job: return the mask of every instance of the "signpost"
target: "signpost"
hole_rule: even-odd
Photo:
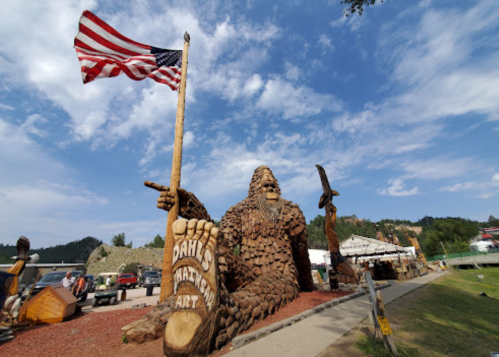
[[[370,272],[364,272],[364,277],[368,284],[369,290],[369,297],[372,307],[372,312],[374,316],[375,330],[375,336],[376,334],[376,330],[379,328],[383,335],[383,341],[386,349],[392,352],[396,356],[398,357],[399,355],[395,345],[391,337],[392,331],[388,321],[385,316],[385,312],[384,303],[380,291],[376,292],[375,288]]]

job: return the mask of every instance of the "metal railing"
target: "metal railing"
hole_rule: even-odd
[[[472,252],[452,253],[448,254],[447,258],[443,255],[436,255],[432,257],[427,258],[427,261],[433,261],[442,259],[442,260],[446,259],[459,258],[473,256],[483,255],[487,255],[493,253],[499,253],[499,249],[494,249],[487,252]]]

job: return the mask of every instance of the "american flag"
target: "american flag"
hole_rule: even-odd
[[[98,78],[114,77],[124,73],[133,80],[141,80],[147,77],[169,86],[176,91],[180,85],[181,71],[182,51],[157,48],[133,41],[122,35],[88,10],[83,12],[79,22],[79,31],[74,41],[74,45],[81,67],[83,83],[88,83]]]

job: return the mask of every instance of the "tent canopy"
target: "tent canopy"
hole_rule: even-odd
[[[404,257],[408,256],[412,257],[414,255],[415,251],[414,247],[404,247],[374,239],[351,234],[347,239],[340,243],[340,253],[345,257],[349,257],[380,256],[394,254],[404,256]]]
[[[326,261],[325,255],[329,252],[325,250],[313,249],[308,249],[310,261],[313,264],[317,265],[321,265],[327,263],[325,262],[330,260],[328,259]]]

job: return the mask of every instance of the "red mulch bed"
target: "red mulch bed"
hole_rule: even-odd
[[[31,327],[14,332],[15,337],[12,341],[0,344],[0,356],[9,356],[24,355],[42,357],[77,357],[81,356],[104,357],[119,355],[124,355],[128,357],[142,356],[163,357],[162,339],[154,341],[141,345],[123,344],[122,339],[121,327],[144,316],[152,307],[135,310],[130,309],[96,313],[87,313],[77,316],[71,320],[61,323]],[[300,293],[299,297],[281,309],[276,313],[257,323],[244,333],[250,332],[290,317],[323,303],[350,293],[346,292],[336,293],[315,291],[307,293]],[[230,351],[230,345],[219,351],[215,351],[211,357],[219,356]]]

